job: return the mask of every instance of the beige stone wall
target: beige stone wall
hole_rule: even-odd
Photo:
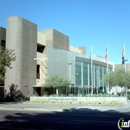
[[[47,35],[43,33],[38,31],[37,34],[37,43],[40,45],[44,45],[45,47],[44,51],[42,52],[44,53],[37,52],[37,59],[38,57],[37,61],[37,65],[40,65],[40,79],[36,79],[36,85],[39,86],[43,85],[45,82],[45,81],[47,74],[47,55],[46,54],[47,50],[46,52],[47,48],[46,36]]]
[[[38,31],[46,35],[46,45],[47,49],[48,47],[53,48],[64,50],[69,50],[69,37],[60,32],[59,32],[54,29],[46,29],[48,30],[44,30]]]
[[[69,50],[73,52],[82,53],[81,50],[72,46],[69,46]]]
[[[78,49],[80,49],[82,54],[86,54],[86,47],[84,46],[79,46]]]
[[[38,60],[37,61],[37,65],[40,65],[40,79],[36,79],[36,85],[39,86],[43,85],[45,82],[45,80],[47,76],[47,58],[46,54],[44,54],[37,52],[37,58],[43,58]]]
[[[79,48],[72,47],[74,46],[69,46],[69,50],[73,52],[79,53],[86,54],[86,47],[82,46],[77,47]]]
[[[48,30],[44,30],[38,31],[38,43],[44,43],[46,44],[42,44],[46,46],[46,48],[44,52],[45,54],[48,47],[49,48],[54,48],[64,50],[68,50],[74,52],[85,54],[86,54],[86,47],[82,46],[80,46],[77,48],[74,47],[69,45],[69,37],[66,35],[54,29],[46,29]]]
[[[53,48],[64,50],[69,50],[69,37],[65,35],[64,34],[57,31],[53,29]]]
[[[38,31],[40,32],[46,36],[46,47],[54,48],[53,47],[53,29],[48,29],[46,30],[42,30]]]
[[[41,44],[42,45],[46,46],[46,35],[38,31],[37,34],[37,43]]]

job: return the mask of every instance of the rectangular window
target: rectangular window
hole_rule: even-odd
[[[37,69],[36,67],[37,71],[36,75],[37,74],[36,76],[38,80],[39,78],[40,80],[40,65],[37,65]]]
[[[83,85],[88,85],[88,64],[84,62],[83,63]]]
[[[81,85],[81,62],[76,62],[76,71],[75,75],[76,81],[76,85]]]
[[[3,40],[2,39],[0,44],[5,50],[6,44],[7,43]]]
[[[40,44],[37,44],[37,52],[43,53],[45,48],[45,46]]]

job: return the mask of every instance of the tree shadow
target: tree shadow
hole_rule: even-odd
[[[120,118],[125,118],[123,119],[127,121],[130,120],[130,113],[128,112],[123,113],[116,111],[112,110],[106,111],[94,110],[86,108],[82,108],[78,109],[72,108],[74,109],[67,110],[63,110],[63,112],[54,112],[36,111],[16,111],[18,112],[13,111],[12,112],[4,111],[2,112],[6,115],[2,117],[1,115],[0,120],[2,119],[2,121],[0,123],[0,129],[5,130],[13,130],[15,127],[15,129],[30,130],[70,130],[94,130],[98,129],[101,130],[119,130],[117,126],[117,123]]]

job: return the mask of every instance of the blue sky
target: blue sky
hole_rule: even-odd
[[[126,57],[130,62],[130,50],[129,52],[130,44],[130,0],[0,0],[0,8],[1,12],[0,19],[0,26],[6,27],[6,18],[10,16],[19,16],[33,22],[38,25],[38,30],[53,28],[69,36],[70,38],[70,45],[75,47],[82,46],[86,46],[87,50],[87,54],[90,54],[90,46],[92,45],[93,49],[93,53],[105,57],[106,45],[108,45],[109,56],[109,60],[110,60],[118,64],[121,64],[122,50],[124,43],[126,47]]]

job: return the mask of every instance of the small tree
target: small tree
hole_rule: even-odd
[[[128,88],[129,90],[130,88],[130,71],[127,71],[125,74],[125,84]]]
[[[16,56],[15,55],[14,50],[4,49],[4,48],[0,46],[0,82],[3,82],[5,78],[5,75],[4,77],[6,70],[7,66],[9,68],[11,68],[11,62],[16,60]]]
[[[46,79],[45,83],[46,84],[42,86],[45,87],[51,87],[56,88],[56,93],[58,96],[58,90],[62,88],[66,87],[70,84],[71,84],[70,80],[66,77],[62,76],[58,74],[55,74],[50,76]]]
[[[105,76],[104,74],[103,80],[106,85],[109,84],[109,86],[115,86],[116,84],[116,78],[115,74],[116,76],[115,72],[111,72],[107,73]]]
[[[109,84],[109,86],[117,86],[115,85],[122,87],[126,87],[126,85],[129,89],[130,87],[130,71],[126,71],[125,73],[125,70],[123,68],[119,68],[117,69],[113,72],[107,73],[108,74],[104,75],[103,80],[105,84]]]
[[[126,78],[125,70],[122,68],[118,69],[116,69],[115,72],[116,75],[115,75],[117,83],[115,84],[122,87],[125,86]]]

